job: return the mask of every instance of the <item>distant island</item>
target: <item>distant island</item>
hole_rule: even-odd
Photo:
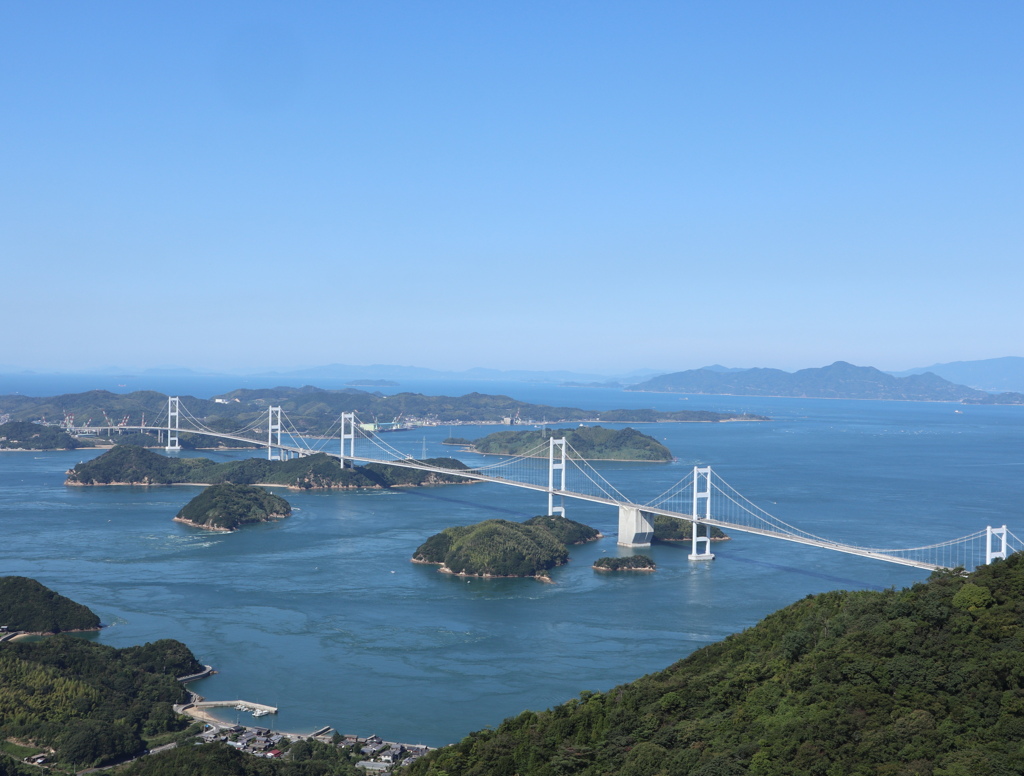
[[[396,387],[400,385],[400,383],[391,380],[383,379],[356,379],[344,383],[348,386],[359,387]]]
[[[225,482],[207,487],[184,506],[173,519],[197,528],[219,531],[233,531],[246,524],[266,522],[290,516],[292,512],[290,504],[284,499],[259,487]]]
[[[10,631],[19,631],[42,634],[98,630],[101,626],[99,617],[87,607],[57,593],[33,579],[19,576],[0,577],[0,628]]]
[[[301,490],[316,490],[406,487],[449,484],[465,484],[473,481],[459,476],[378,464],[342,469],[338,460],[322,453],[286,461],[271,461],[255,458],[217,463],[205,458],[172,458],[141,447],[118,445],[93,460],[78,464],[67,472],[66,484],[71,486],[192,484],[211,485],[226,482],[248,485],[272,485]],[[456,470],[469,468],[463,463],[452,458],[430,458],[421,462],[436,467]]]
[[[430,537],[415,551],[412,560],[419,563],[438,564],[441,572],[464,576],[497,577],[531,577],[550,582],[550,570],[567,562],[570,558],[566,545],[591,541],[602,536],[596,529],[560,516],[538,516],[521,523],[497,519],[486,520],[475,525],[452,527]]]
[[[920,401],[957,401],[982,400],[992,396],[986,392],[952,383],[930,372],[902,377],[896,377],[871,367],[859,367],[840,360],[829,366],[788,373],[781,370],[759,368],[731,371],[703,368],[658,376],[626,389],[632,391],[642,391],[725,395]]]
[[[639,554],[626,557],[609,557],[607,556],[599,558],[593,563],[593,568],[600,571],[653,571],[657,568],[655,562],[647,555]]]
[[[339,390],[326,390],[310,386],[297,388],[240,389],[208,399],[181,395],[181,402],[196,419],[214,431],[230,432],[252,423],[265,425],[267,406],[281,406],[299,434],[323,435],[335,427],[341,412],[357,412],[365,419],[403,417],[403,425],[451,423],[513,423],[518,416],[524,424],[596,422],[614,423],[668,422],[715,422],[745,420],[768,420],[763,416],[740,413],[684,410],[665,412],[648,409],[593,410],[532,404],[501,395],[471,393],[460,397],[432,396],[406,392],[386,396],[352,387]],[[154,436],[167,417],[167,395],[152,391],[138,391],[122,395],[100,390],[52,397],[31,397],[18,394],[0,396],[0,415],[8,415],[11,420],[40,422],[67,414],[84,419],[108,417],[128,420],[127,425],[138,426],[148,422],[146,433]],[[184,431],[180,435],[183,446],[214,446],[213,437],[200,436],[193,442]],[[136,432],[125,428],[125,434]]]
[[[473,442],[472,449],[482,454],[522,455],[535,450],[550,438],[565,438],[572,450],[567,452],[570,457],[591,460],[649,461],[664,462],[674,460],[671,451],[655,439],[632,428],[613,430],[598,426],[577,428],[507,431],[493,433]],[[545,449],[543,456],[548,455]]]

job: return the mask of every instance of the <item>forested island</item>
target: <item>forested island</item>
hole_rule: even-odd
[[[652,520],[653,528],[652,542],[683,542],[692,540],[693,523],[690,521],[673,518],[662,515],[654,515]],[[706,526],[710,529],[709,538],[711,542],[727,541],[731,538],[716,526]]]
[[[988,401],[992,395],[987,392],[950,382],[930,372],[898,378],[872,367],[856,366],[840,360],[828,366],[805,369],[792,373],[777,369],[757,368],[742,370],[697,369],[657,376],[626,389],[632,391],[665,392],[744,396],[809,397],[873,400],[933,401]],[[994,403],[1006,403],[997,399]]]
[[[428,396],[416,393],[402,393],[386,396],[354,388],[330,391],[306,385],[301,388],[240,389],[209,399],[187,396],[179,397],[190,414],[212,431],[231,432],[265,418],[268,406],[281,406],[298,433],[313,435],[325,434],[336,425],[341,412],[356,412],[367,421],[376,418],[387,419],[401,417],[411,423],[502,423],[516,417],[538,423],[585,422],[715,422],[735,420],[768,420],[758,415],[687,410],[662,412],[651,409],[616,409],[603,411],[533,404],[502,395],[471,393],[460,397]],[[18,394],[0,396],[0,415],[8,414],[12,420],[35,421],[64,417],[66,412],[80,418],[127,418],[130,425],[140,425],[145,417],[150,427],[166,425],[168,396],[154,391],[140,391],[124,394],[98,390],[51,397],[31,397]],[[204,437],[206,445],[213,445],[212,437]]]
[[[99,617],[87,607],[77,603],[57,593],[33,579],[19,576],[0,577],[0,625],[10,631],[53,634],[62,632],[98,630],[101,625]]]
[[[141,447],[118,445],[94,459],[77,465],[67,472],[66,484],[80,486],[137,484],[142,485],[197,484],[211,485],[226,482],[248,485],[273,485],[303,490],[409,487],[414,486],[469,483],[473,481],[463,477],[381,464],[342,469],[338,460],[322,453],[286,461],[273,461],[255,458],[218,463],[205,458],[172,458]],[[461,462],[450,458],[430,458],[421,462],[435,467],[459,470],[469,468]]]
[[[184,506],[173,519],[191,526],[208,530],[233,531],[246,524],[265,522],[289,516],[292,512],[291,506],[286,500],[259,487],[225,482],[207,487]]]
[[[901,591],[833,592],[810,596],[765,618],[756,626],[701,649],[667,669],[604,692],[589,692],[545,712],[528,711],[431,754],[410,766],[410,776],[438,776],[443,773],[480,776],[550,776],[558,772],[592,776],[639,776],[669,774],[704,776],[930,775],[943,776],[1011,775],[1024,772],[1024,557],[1016,554],[964,576],[958,571],[936,571],[928,581]]]
[[[485,454],[522,455],[534,452],[552,438],[565,438],[571,450],[566,451],[569,458],[588,460],[650,461],[663,462],[674,460],[671,451],[655,439],[630,428],[617,430],[607,429],[600,426],[585,426],[576,428],[504,431],[491,434],[472,442],[472,450]],[[538,457],[547,457],[548,453],[545,447],[542,452],[534,454]]]
[[[486,520],[475,525],[452,527],[432,536],[415,551],[412,561],[439,565],[442,572],[465,576],[498,577],[530,577],[550,581],[549,571],[570,560],[566,544],[577,544],[600,538],[600,533],[596,529],[560,516],[538,516],[521,523],[497,519]]]
[[[602,571],[653,571],[657,568],[655,562],[647,555],[640,554],[626,557],[602,557],[597,559],[593,565],[594,569]]]

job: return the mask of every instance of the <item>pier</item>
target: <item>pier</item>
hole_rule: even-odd
[[[278,713],[278,708],[264,704],[242,700],[224,700],[222,701],[201,701],[191,704],[192,708],[201,710],[222,707],[229,707],[251,712],[256,711],[266,714],[274,714]]]

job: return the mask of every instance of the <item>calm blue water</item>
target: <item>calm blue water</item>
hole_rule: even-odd
[[[94,638],[117,647],[165,637],[179,638],[221,673],[193,686],[209,698],[243,698],[281,706],[273,725],[300,733],[328,723],[342,731],[440,745],[527,708],[546,708],[586,690],[603,690],[665,666],[811,592],[903,586],[926,578],[926,572],[745,535],[715,546],[715,563],[689,563],[685,547],[653,547],[658,572],[640,575],[598,575],[589,568],[595,556],[625,552],[615,546],[616,513],[600,505],[569,503],[569,516],[600,528],[609,538],[572,551],[572,563],[555,572],[552,586],[528,580],[466,581],[408,561],[419,542],[446,526],[495,517],[522,518],[541,513],[547,504],[542,495],[488,484],[388,492],[283,494],[298,510],[292,518],[226,535],[202,533],[169,519],[198,490],[188,487],[83,489],[64,487],[64,471],[92,453],[0,453],[0,574],[28,575],[93,608],[110,626]],[[648,406],[758,412],[774,417],[772,423],[660,424],[641,427],[666,443],[680,460],[674,464],[599,464],[598,469],[628,496],[642,503],[663,491],[696,463],[708,464],[745,495],[794,525],[840,540],[882,546],[916,546],[1004,523],[1021,536],[1020,496],[1024,473],[1024,408],[929,404],[656,395],[526,384],[436,384],[402,388],[455,395],[477,389],[549,404],[603,408]],[[445,427],[388,435],[388,441],[416,455],[451,453],[439,443],[450,431]],[[491,427],[463,426],[456,433],[470,438],[490,433]],[[199,393],[195,386],[181,385],[175,393]],[[226,460],[241,453],[203,454]]]

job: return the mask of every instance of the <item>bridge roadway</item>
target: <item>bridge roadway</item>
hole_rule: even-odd
[[[603,504],[619,508],[634,508],[650,514],[657,514],[695,523],[694,515],[635,504],[606,497],[548,488],[544,485],[538,485],[481,474],[468,470],[464,472],[426,465],[412,458],[387,460],[357,456],[353,458],[329,451],[315,451],[291,445],[278,444],[227,433],[180,429],[177,433],[193,433],[271,447],[293,453],[300,457],[321,452],[338,459],[380,464],[450,475],[456,475],[483,482],[491,482],[569,498]],[[945,568],[944,566],[886,554],[863,548],[820,539],[808,538],[729,522],[711,517],[700,520],[702,524],[719,527],[724,530],[754,534],[796,543],[932,571]],[[108,429],[163,431],[168,429],[157,427],[123,426],[119,427],[90,427],[90,430]]]

